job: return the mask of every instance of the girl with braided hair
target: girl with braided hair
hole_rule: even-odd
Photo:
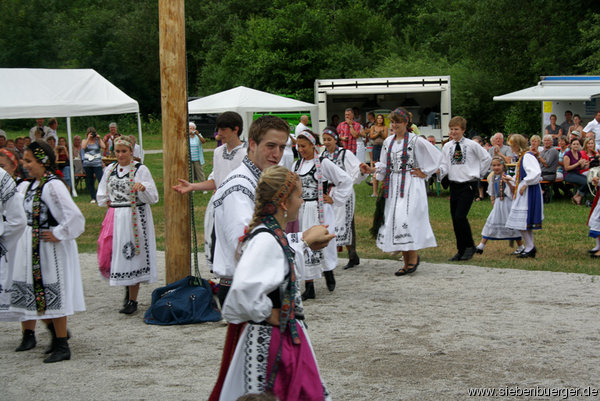
[[[27,226],[17,245],[16,253],[17,257],[13,278],[10,312],[20,314],[24,329],[22,343],[15,351],[24,351],[35,347],[36,343],[34,331],[36,321],[42,319],[47,323],[52,336],[52,342],[46,353],[50,354],[43,362],[48,363],[71,359],[71,355],[68,343],[67,317],[79,311],[84,311],[85,307],[76,238],[84,232],[85,219],[71,197],[65,184],[51,172],[56,171],[54,150],[44,140],[36,140],[29,145],[24,154],[23,165],[33,180],[22,182],[17,189],[24,195],[24,206],[27,218]]]
[[[429,220],[426,184],[429,177],[438,170],[441,159],[440,151],[425,139],[414,134],[409,126],[410,120],[408,112],[402,108],[398,108],[389,115],[394,135],[388,136],[384,142],[379,162],[372,168],[366,165],[360,165],[363,173],[373,173],[382,184],[371,233],[376,239],[377,246],[384,252],[403,252],[404,267],[395,272],[396,277],[415,272],[420,262],[417,251],[424,248],[437,246]]]
[[[329,400],[326,389],[321,380],[314,354],[304,323],[304,313],[299,287],[299,277],[304,260],[301,254],[295,254],[288,244],[284,230],[287,223],[296,219],[303,201],[299,177],[282,166],[273,166],[264,170],[256,190],[256,202],[254,215],[238,249],[239,258],[231,287],[223,307],[223,315],[228,322],[236,324],[247,323],[240,337],[220,392],[220,401],[236,400],[241,396],[252,393],[273,393],[280,401],[306,401]]]

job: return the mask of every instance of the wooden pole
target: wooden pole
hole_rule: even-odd
[[[166,282],[170,283],[189,275],[191,270],[190,261],[191,248],[190,241],[191,236],[189,202],[189,198],[175,192],[170,188],[178,183],[176,179],[188,177],[187,126],[186,64],[185,59],[185,23],[184,0],[159,0],[159,33],[162,123],[163,151],[165,222]]]

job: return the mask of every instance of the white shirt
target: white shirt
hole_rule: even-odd
[[[248,152],[244,143],[242,143],[230,151],[227,150],[227,145],[223,144],[215,149],[213,155],[213,170],[208,178],[214,180],[216,188],[219,188],[229,174],[231,172],[238,167]]]
[[[30,129],[29,136],[32,141],[34,141],[36,140],[35,133],[38,127],[37,125]],[[44,132],[44,138],[45,140],[46,136],[50,130],[51,129],[47,126],[43,126],[42,128]]]
[[[595,136],[595,141],[597,149],[599,146],[600,148],[600,124],[595,118],[587,124],[583,130],[585,132],[594,132]]]
[[[440,179],[447,175],[450,181],[462,183],[479,179],[484,176],[487,172],[491,163],[491,157],[485,149],[477,143],[464,137],[459,141],[462,153],[462,161],[459,162],[454,160],[454,154],[456,145],[456,141],[452,140],[445,144],[442,150],[442,158],[440,166]]]
[[[248,158],[244,158],[240,166],[230,173],[216,192],[213,197],[215,238],[216,237],[214,256],[212,268],[217,277],[233,277],[237,265],[236,252],[240,237],[244,234],[245,228],[250,222],[254,213],[255,203],[255,192],[261,172]],[[301,233],[287,234],[289,245],[296,251],[303,255],[304,246]],[[298,269],[303,272],[303,267],[299,265]]]
[[[308,129],[308,127],[301,122],[299,122],[295,129],[295,135],[298,136],[298,134]]]

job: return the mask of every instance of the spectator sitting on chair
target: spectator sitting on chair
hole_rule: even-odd
[[[542,181],[547,181],[554,182],[557,177],[557,172],[559,156],[558,150],[552,146],[553,144],[553,139],[551,135],[544,135],[543,142],[544,146],[542,151],[539,152],[536,156],[540,164],[542,175]],[[553,184],[543,183],[541,184],[544,202],[548,203],[550,200],[550,189]]]
[[[570,141],[573,134],[573,133],[578,136],[576,137],[581,137],[583,132],[584,128],[581,124],[581,117],[577,114],[575,114],[573,118],[573,123],[568,129],[567,136],[567,140]]]
[[[570,110],[566,110],[564,114],[565,118],[565,121],[560,124],[562,130],[563,136],[568,134],[570,131],[570,126],[574,126],[573,115],[572,111]]]
[[[582,152],[584,158],[586,158],[589,162],[589,168],[586,169],[582,170],[582,174],[586,175],[590,168],[598,166],[598,153],[595,149],[595,142],[593,138],[585,139]]]
[[[585,159],[581,150],[581,144],[578,139],[574,139],[571,143],[571,149],[565,153],[563,161],[565,175],[564,180],[567,182],[579,185],[577,192],[572,198],[572,202],[577,205],[581,205],[582,200],[589,191],[587,183],[587,178],[582,174],[582,170],[588,169],[589,161]]]
[[[551,135],[553,138],[553,145],[556,146],[558,145],[558,140],[562,135],[563,137],[563,131],[560,125],[557,125],[556,120],[557,122],[557,116],[553,113],[550,117],[550,124],[546,126],[545,130],[545,134],[547,135]]]
[[[512,163],[512,152],[509,146],[503,144],[504,138],[502,133],[497,132],[490,139],[492,147],[488,150],[491,157],[497,156],[502,158],[505,163]]]

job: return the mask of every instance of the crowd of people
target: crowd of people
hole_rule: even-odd
[[[91,198],[95,202],[97,193],[99,206],[109,206],[104,222],[110,239],[99,253],[108,253],[109,269],[106,277],[111,285],[127,286],[126,299],[120,313],[131,314],[137,310],[137,297],[140,283],[157,281],[155,236],[150,205],[158,201],[158,192],[148,169],[134,158],[135,142],[129,136],[117,134],[115,123],[111,124],[111,132],[102,140],[93,127],[88,128],[85,141],[78,136],[74,138],[72,159],[66,149],[66,140],[61,137],[56,140],[56,119],[51,119],[48,127],[44,126],[44,119],[37,119],[37,125],[30,130],[33,137],[17,138],[12,146],[0,146],[0,206],[3,217],[0,221],[0,320],[21,321],[22,341],[15,350],[19,352],[30,350],[37,345],[35,333],[37,320],[42,320],[51,334],[52,340],[46,352],[45,364],[71,359],[69,344],[70,333],[67,329],[67,317],[85,309],[76,238],[84,232],[85,218],[71,197],[69,185],[63,174],[69,162],[79,161],[81,168],[95,176],[88,182]],[[96,193],[94,178],[100,182]]]
[[[222,144],[213,151],[213,171],[204,178],[203,137],[190,122],[189,130],[192,182],[182,179],[172,189],[184,195],[193,191],[212,191],[205,216],[205,250],[209,267],[218,279],[218,299],[228,324],[220,372],[210,400],[234,400],[251,393],[271,392],[281,400],[329,400],[328,391],[320,376],[304,320],[304,302],[317,297],[314,280],[324,277],[328,291],[334,291],[338,253],[346,246],[349,260],[344,269],[354,268],[361,263],[356,247],[354,186],[372,175],[373,195],[377,197],[372,234],[376,245],[384,252],[403,255],[395,276],[412,275],[420,265],[419,250],[438,246],[429,218],[427,184],[432,177],[450,190],[450,213],[458,251],[449,261],[465,261],[482,252],[489,240],[517,241],[517,258],[536,258],[534,231],[542,228],[544,196],[560,179],[578,186],[572,202],[580,204],[589,191],[585,175],[597,156],[594,129],[600,130],[600,112],[596,116],[596,124],[583,128],[575,115],[571,126],[557,125],[554,115],[543,138],[511,134],[506,147],[502,133],[493,134],[490,146],[466,137],[467,121],[458,115],[449,121],[449,139],[438,148],[435,139],[420,136],[408,111],[399,107],[386,116],[368,113],[368,124],[360,125],[352,108],[345,111],[345,120],[316,134],[308,126],[308,117],[303,115],[293,135],[287,122],[273,115],[261,116],[250,125],[247,144],[240,140],[244,120],[235,112],[221,113],[215,124]],[[23,335],[16,352],[34,349],[36,321],[41,319],[53,337],[45,363],[71,359],[66,317],[85,309],[76,239],[84,231],[85,219],[71,197],[66,184],[57,174],[64,144],[56,135],[55,121],[45,127],[41,118],[31,132],[34,138],[20,138],[0,148],[0,209],[3,215],[0,227],[0,320],[21,321]],[[102,139],[91,126],[83,139],[75,137],[73,148],[80,158],[82,169],[92,177],[88,182],[91,200],[107,208],[99,240],[98,259],[101,271],[110,284],[126,288],[121,313],[130,315],[137,311],[140,283],[157,282],[155,231],[150,206],[158,201],[158,192],[149,169],[135,157],[135,140],[118,133],[116,124],[110,124],[110,132]],[[469,210],[485,184],[493,206],[476,247],[468,218]],[[589,251],[592,257],[600,257],[600,212],[595,199],[588,224],[597,246]],[[284,156],[296,150],[298,158]],[[106,158],[115,158],[105,166]]]

